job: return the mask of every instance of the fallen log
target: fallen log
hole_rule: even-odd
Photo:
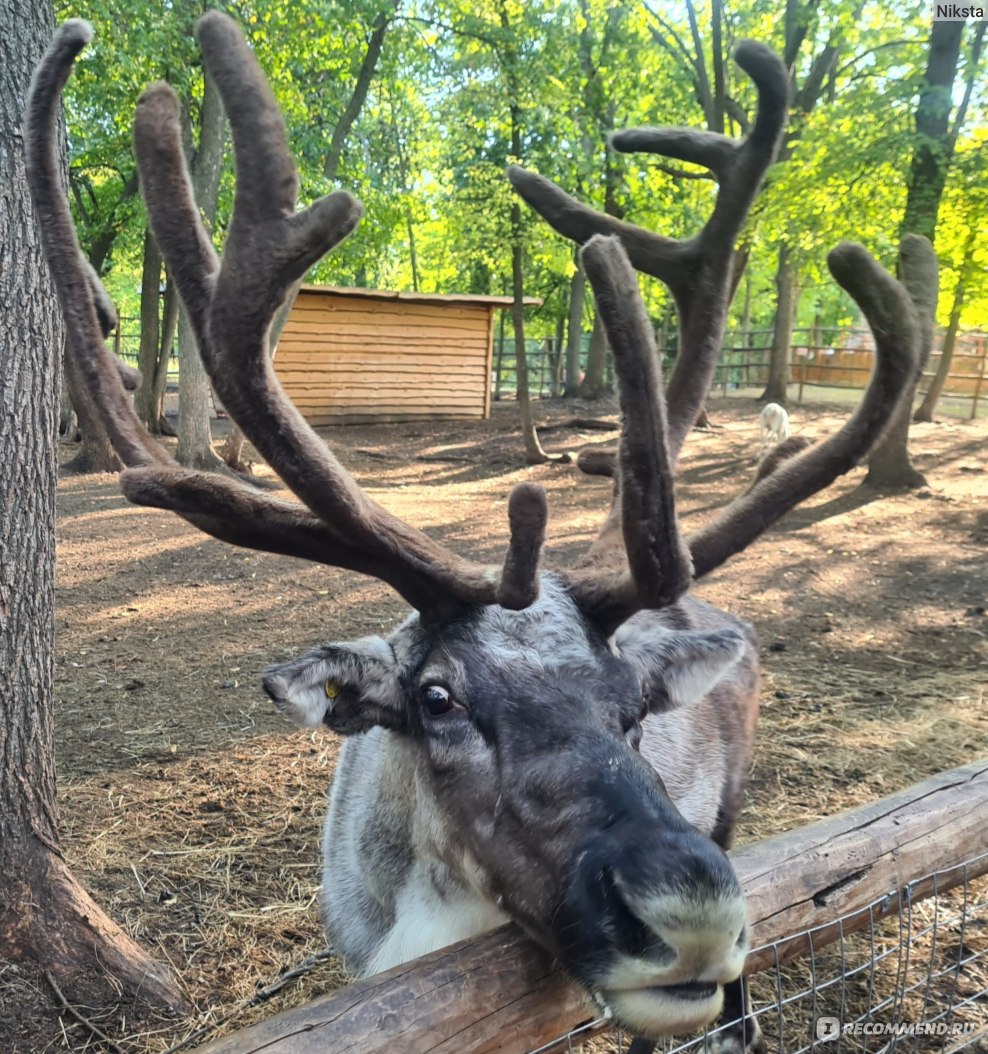
[[[748,897],[754,951],[745,968],[750,974],[808,951],[811,938],[814,949],[896,910],[905,897],[915,900],[988,873],[988,761],[981,761],[931,778],[877,802],[734,851],[731,857]],[[201,1047],[196,1054],[417,1054],[522,1054],[597,1016],[598,1011],[535,944],[510,925],[366,979]]]

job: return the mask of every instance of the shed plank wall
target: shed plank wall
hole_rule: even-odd
[[[486,306],[455,303],[434,304],[398,303],[302,291],[284,329],[275,358],[275,371],[287,394],[313,424],[424,418],[481,418],[489,415],[489,370],[492,308]]]

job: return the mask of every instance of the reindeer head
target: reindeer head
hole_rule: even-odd
[[[723,852],[680,816],[653,769],[637,753],[642,721],[651,708],[691,707],[738,664],[748,642],[737,628],[689,632],[649,626],[647,634],[618,631],[611,641],[581,611],[561,578],[545,573],[535,602],[519,612],[492,605],[465,609],[457,618],[427,625],[415,614],[388,637],[329,645],[266,671],[265,687],[277,704],[306,726],[324,724],[345,735],[383,729],[401,736],[422,823],[424,801],[432,830],[429,854],[553,951],[573,975],[628,1023],[643,1031],[705,1021],[716,1011],[720,984],[738,977],[746,950],[742,892]],[[348,946],[349,960],[359,971],[393,965],[392,960]],[[352,794],[355,781],[343,772],[336,793]]]
[[[109,320],[99,280],[83,264],[59,181],[54,147],[56,103],[75,57],[90,37],[86,23],[68,22],[59,31],[32,85],[28,124],[29,172],[48,258],[67,320],[71,352],[127,469],[120,480],[130,501],[175,511],[197,528],[234,544],[352,569],[387,581],[416,612],[388,637],[325,646],[266,672],[264,686],[278,705],[306,726],[324,724],[342,735],[395,736],[411,755],[415,794],[427,794],[437,817],[436,851],[553,953],[630,1028],[651,1034],[710,1021],[719,1008],[720,985],[739,976],[746,949],[743,894],[723,851],[682,816],[636,748],[647,715],[691,707],[743,669],[751,686],[755,660],[741,623],[724,620],[708,628],[678,629],[673,607],[695,579],[721,564],[797,503],[855,464],[879,436],[916,366],[916,315],[905,292],[856,245],[832,253],[831,267],[874,324],[879,354],[876,373],[859,411],[834,437],[788,461],[695,535],[681,537],[675,510],[673,467],[710,384],[731,287],[733,243],[777,146],[786,115],[787,79],[780,60],[758,44],[742,44],[736,58],[759,86],[759,117],[743,143],[704,133],[654,130],[615,137],[618,149],[648,149],[710,166],[721,184],[717,204],[702,233],[684,243],[659,237],[582,208],[542,178],[511,170],[517,189],[559,229],[584,244],[583,261],[614,353],[622,413],[615,502],[599,537],[576,569],[540,572],[547,508],[542,488],[522,483],[509,498],[510,543],[502,568],[474,564],[443,548],[369,499],[285,397],[267,359],[267,335],[275,312],[310,266],[356,227],[362,207],[346,193],[335,193],[296,213],[297,178],[275,99],[237,28],[213,11],[198,26],[205,62],[218,85],[232,128],[238,170],[235,206],[222,262],[215,254],[199,218],[182,157],[178,101],[163,83],[148,89],[137,107],[135,138],[141,182],[155,236],[183,297],[211,380],[225,408],[302,504],[286,503],[236,480],[180,468],[138,423],[103,340]],[[655,346],[629,258],[669,283],[681,316],[680,362],[670,387],[668,420]]]

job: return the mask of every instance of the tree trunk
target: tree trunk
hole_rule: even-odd
[[[608,349],[608,344],[602,322],[598,312],[595,316],[590,342],[586,371],[579,390],[579,397],[590,400],[595,400],[606,394],[605,372]]]
[[[512,278],[513,300],[511,312],[516,356],[516,389],[526,464],[546,463],[550,459],[542,446],[535,427],[530,400],[527,354],[525,342],[523,252],[520,235],[521,221],[520,205],[514,203],[511,212],[511,221],[514,234],[512,249]]]
[[[746,352],[752,345],[750,330],[751,330],[752,298],[752,281],[750,269],[746,269],[744,280],[745,288],[741,324],[742,349]],[[743,359],[747,360],[746,354]]]
[[[60,383],[59,413],[58,434],[64,441],[77,442],[81,437],[78,432],[78,426],[77,417],[73,408],[65,377],[63,372]]]
[[[908,398],[900,406],[881,443],[874,451],[868,461],[868,471],[865,481],[867,485],[884,492],[890,492],[917,489],[927,484],[926,478],[914,468],[908,456],[907,443],[912,403]]]
[[[925,395],[922,402],[913,415],[913,422],[932,422],[936,408],[951,367],[964,297],[964,289],[962,281],[957,284],[950,319],[944,338],[937,370]]]
[[[917,138],[912,159],[905,212],[899,234],[918,233],[934,244],[938,213],[952,153],[950,118],[953,85],[959,60],[961,39],[966,22],[933,22],[929,43],[929,55],[925,80],[917,106],[916,119]],[[926,478],[912,466],[908,449],[908,433],[915,387],[919,380],[919,376],[885,437],[869,458],[866,484],[880,490],[889,491],[918,488],[926,484]],[[932,311],[935,316],[936,298],[934,294]]]
[[[153,962],[101,912],[70,874],[60,849],[53,749],[54,560],[56,441],[62,325],[39,245],[25,179],[21,127],[24,100],[32,70],[54,30],[51,4],[0,0],[0,136],[9,149],[0,150],[0,243],[13,266],[0,270],[0,332],[10,335],[0,376],[0,619],[0,869],[0,958],[33,962],[46,969],[76,995],[105,1000],[115,994],[105,982],[108,975],[146,999],[185,1007],[185,1000],[167,969]]]
[[[577,259],[577,269],[571,278],[565,368],[564,395],[569,398],[578,396],[581,381],[580,369],[583,329],[583,313],[586,291],[586,281],[585,274]]]
[[[973,221],[962,252],[962,261],[957,283],[954,292],[950,317],[944,339],[937,371],[921,404],[913,416],[913,420],[919,422],[932,422],[937,404],[949,374],[968,284],[973,268],[973,253],[980,227]]]
[[[175,436],[177,433],[165,415],[164,406],[164,399],[167,387],[168,372],[176,337],[180,310],[180,303],[176,286],[166,269],[166,276],[162,310],[161,335],[155,374],[154,397],[154,404],[158,409],[157,427],[152,429],[153,434]]]
[[[916,140],[911,164],[905,212],[900,230],[900,236],[909,233],[921,234],[934,243],[938,211],[950,163],[949,122],[952,104],[951,94],[959,60],[961,40],[966,23],[962,21],[935,21],[932,25],[929,41],[929,55],[925,78],[916,110]]]
[[[179,347],[179,436],[176,457],[181,464],[194,468],[221,469],[224,465],[212,447],[210,422],[208,377],[200,358],[192,326],[183,305],[178,325]],[[212,227],[215,216],[223,157],[225,119],[219,94],[212,77],[206,74],[201,112],[200,142],[191,166],[191,183],[207,229]]]
[[[113,449],[99,413],[94,406],[70,356],[64,355],[64,376],[70,399],[77,418],[81,440],[79,452],[63,466],[65,472],[75,474],[117,473],[123,469],[123,464]]]
[[[865,485],[884,492],[892,492],[916,488],[926,485],[926,478],[913,467],[908,454],[908,433],[915,389],[928,360],[932,344],[938,289],[938,278],[932,249],[926,246],[934,263],[932,269],[917,268],[905,255],[908,247],[904,244],[900,251],[898,268],[900,280],[906,288],[915,306],[921,326],[920,358],[912,384],[902,399],[883,438],[873,451],[869,460]]]
[[[160,413],[160,405],[155,398],[158,378],[157,374],[161,342],[160,321],[160,290],[162,259],[151,230],[147,226],[144,237],[140,308],[140,340],[138,358],[138,366],[142,375],[142,382],[135,395],[135,409],[139,417],[152,432],[156,432]]]
[[[552,345],[553,350],[552,361],[551,394],[553,398],[560,398],[563,393],[563,377],[565,337],[566,329],[566,318],[560,314],[556,321],[556,330]]]
[[[505,330],[506,326],[504,311],[499,311],[497,346],[495,355],[494,372],[494,384],[493,401],[500,401],[502,397],[503,364],[506,338]]]
[[[767,386],[760,397],[762,401],[786,405],[790,369],[791,339],[797,296],[796,273],[790,248],[784,245],[779,248],[779,260],[776,278],[777,296],[777,307],[775,316]]]

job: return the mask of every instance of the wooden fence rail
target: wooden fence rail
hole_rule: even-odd
[[[846,345],[839,343],[849,337],[842,332],[832,345],[810,341],[800,344],[795,338],[790,369],[790,383],[798,385],[797,401],[802,403],[805,386],[864,390],[873,368],[874,350],[863,338],[857,338]],[[979,402],[988,397],[988,333],[968,333],[961,337],[954,352],[942,396],[971,402],[971,419],[978,417]],[[752,342],[749,333],[742,342],[725,346],[715,371],[713,385],[727,395],[732,388],[761,387],[768,383],[770,348],[759,335],[758,342]],[[919,394],[925,395],[937,371],[941,351],[936,347],[918,385]]]
[[[856,927],[846,917],[860,911],[861,928],[881,915],[895,913],[906,888],[912,902],[934,891],[915,881],[937,870],[937,893],[953,884],[942,873],[956,867],[956,884],[988,873],[988,759],[938,775],[877,802],[737,850],[730,855],[747,894],[754,947],[775,946],[748,959],[746,973],[754,973],[807,952],[807,930],[812,929],[814,950],[838,936],[837,918],[844,918],[839,930],[846,935]],[[597,1015],[585,996],[556,968],[544,952],[510,925],[359,982],[201,1047],[198,1054],[437,1054],[522,1054]],[[884,896],[879,914],[865,907]]]

